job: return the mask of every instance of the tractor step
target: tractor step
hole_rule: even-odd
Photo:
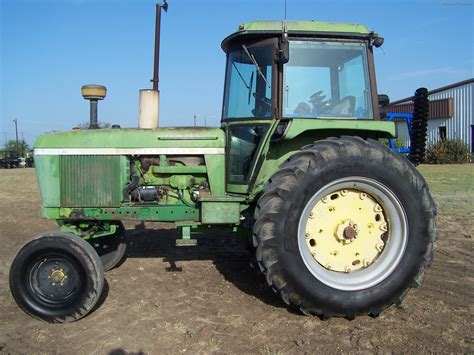
[[[197,240],[195,239],[177,239],[176,242],[176,246],[181,246],[179,247],[186,246],[196,246],[197,244]]]
[[[191,238],[191,226],[185,225],[186,226],[181,226],[181,230],[182,238],[180,239],[176,239],[176,246],[196,246],[197,244],[197,240]]]

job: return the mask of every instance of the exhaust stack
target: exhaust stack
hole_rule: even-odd
[[[154,73],[152,81],[153,83],[153,89],[143,89],[139,91],[139,116],[138,118],[139,128],[150,129],[158,128],[159,118],[159,90],[158,86],[159,80],[159,67],[160,45],[161,15],[161,8],[167,13],[168,5],[167,0],[164,0],[164,4],[156,3],[156,10],[155,33],[154,64]]]
[[[146,129],[153,129],[158,127],[159,103],[159,91],[150,89],[143,89],[139,91],[139,128]]]
[[[103,100],[105,98],[107,90],[105,86],[92,84],[82,86],[81,91],[83,98],[90,101],[90,122],[89,129],[97,129],[99,128],[97,115],[98,103],[99,100]]]

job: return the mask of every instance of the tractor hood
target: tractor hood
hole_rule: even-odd
[[[179,148],[183,150],[180,154],[186,153],[185,148],[201,148],[210,149],[217,148],[221,149],[225,147],[224,131],[219,128],[195,127],[186,127],[170,128],[146,129],[106,129],[84,130],[66,132],[54,133],[38,137],[34,145],[35,153],[42,152],[49,149],[54,148],[55,150],[64,149],[63,154],[67,154],[68,149],[71,155],[79,154],[102,154],[93,152],[103,149],[123,149],[140,148],[141,152],[135,154],[153,154],[145,151],[149,148],[166,148],[171,150],[168,154],[174,153],[171,149],[175,149]],[[162,154],[167,154],[164,150]],[[134,154],[131,150],[129,153]]]

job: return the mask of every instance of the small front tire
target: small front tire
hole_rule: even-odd
[[[79,237],[69,233],[59,232],[48,232],[31,240],[22,247],[15,257],[11,266],[9,278],[11,292],[17,304],[28,314],[38,319],[53,323],[63,323],[75,321],[87,315],[94,308],[102,293],[104,282],[104,273],[101,261],[95,250],[85,241]]]
[[[105,272],[109,271],[119,265],[124,258],[127,247],[126,238],[126,231],[124,227],[122,222],[118,222],[117,227],[117,231],[112,235],[102,237],[91,240],[91,243],[99,256],[102,263]]]

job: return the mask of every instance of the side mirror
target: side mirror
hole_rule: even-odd
[[[378,103],[380,107],[384,107],[388,105],[390,103],[390,99],[388,95],[384,94],[380,94],[379,96],[378,94]]]
[[[278,53],[278,57],[277,59],[279,63],[284,64],[288,62],[289,60],[289,43],[288,39],[284,38],[283,38],[280,43]]]
[[[377,48],[381,47],[382,46],[384,42],[384,38],[382,37],[375,37],[373,40],[373,45]]]

